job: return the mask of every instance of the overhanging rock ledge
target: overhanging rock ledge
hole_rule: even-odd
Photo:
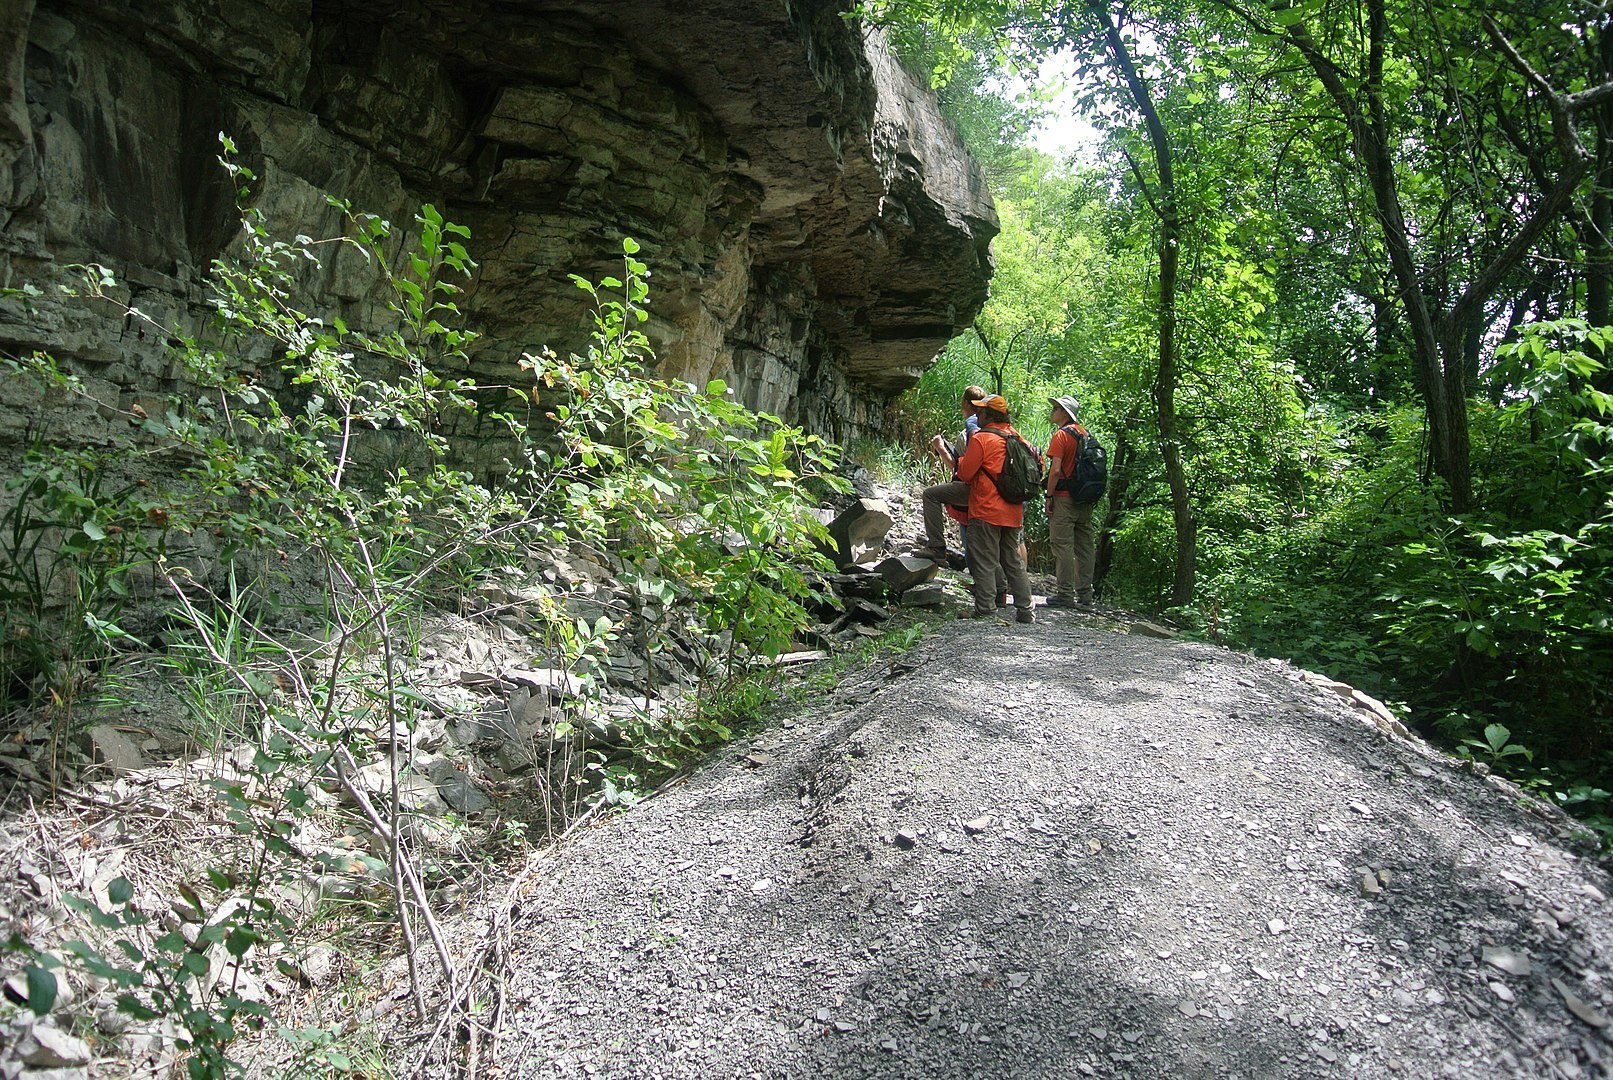
[[[510,378],[522,351],[577,348],[588,326],[585,298],[566,278],[615,272],[622,236],[638,238],[653,269],[651,334],[666,372],[698,382],[722,377],[745,402],[842,441],[878,430],[889,396],[913,384],[947,339],[969,323],[985,299],[996,216],[980,175],[926,89],[891,58],[878,32],[848,18],[844,0],[745,0],[717,5],[682,0],[379,2],[367,0],[12,1],[0,15],[0,285],[49,284],[69,263],[103,262],[128,286],[127,301],[163,322],[194,326],[202,317],[200,275],[235,236],[231,189],[216,162],[218,132],[230,132],[261,179],[256,198],[273,223],[311,233],[337,225],[326,192],[403,223],[427,200],[472,229],[480,268],[465,307],[479,340],[474,372],[484,380]],[[0,349],[51,351],[86,372],[93,390],[136,403],[180,388],[159,342],[104,311],[47,300],[32,310],[0,306]],[[350,321],[385,317],[357,262],[344,255],[325,266],[321,283]],[[5,390],[0,450],[14,452],[26,421]]]

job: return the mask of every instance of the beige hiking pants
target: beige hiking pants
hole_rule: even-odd
[[[995,615],[995,596],[1002,586],[1012,592],[1016,608],[1022,612],[1030,611],[1033,604],[1028,573],[1020,551],[1022,529],[993,525],[973,519],[966,530],[967,547],[973,584],[974,613],[984,616]]]
[[[1055,558],[1056,596],[1074,600],[1078,593],[1083,600],[1091,600],[1096,555],[1092,522],[1095,504],[1075,504],[1067,494],[1054,496],[1049,525],[1050,546]]]

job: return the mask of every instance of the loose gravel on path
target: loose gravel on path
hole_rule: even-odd
[[[827,700],[723,755],[665,796],[581,834],[522,899],[514,930],[512,1012],[499,1057],[506,1077],[1017,1077],[1608,1076],[1613,1053],[1599,1024],[1613,999],[1607,877],[1593,859],[1576,855],[1561,821],[1527,813],[1504,790],[1414,742],[1385,737],[1335,694],[1298,680],[1293,669],[1211,647],[1123,634],[1103,618],[1041,611],[1036,626],[945,625],[906,656],[848,680]]]

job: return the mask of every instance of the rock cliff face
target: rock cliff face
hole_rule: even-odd
[[[480,339],[476,374],[497,379],[535,347],[576,348],[587,324],[586,299],[566,277],[612,273],[623,235],[637,238],[653,271],[651,333],[666,371],[695,381],[724,377],[745,401],[841,440],[878,428],[887,397],[912,384],[949,336],[968,323],[984,299],[996,216],[979,174],[923,89],[889,58],[877,33],[842,17],[847,0],[738,0],[720,5],[664,0],[559,3],[552,0],[11,0],[0,8],[0,287],[49,282],[68,263],[99,261],[115,271],[133,305],[167,323],[199,320],[200,274],[235,235],[231,188],[216,163],[218,132],[230,132],[261,179],[254,197],[273,223],[311,233],[336,227],[327,192],[401,223],[428,200],[473,230],[472,252],[481,264],[465,309]],[[48,349],[88,370],[96,387],[135,400],[175,388],[159,344],[102,311],[48,302],[31,310],[0,306],[0,350]],[[321,283],[352,319],[379,318],[356,267],[333,259]]]

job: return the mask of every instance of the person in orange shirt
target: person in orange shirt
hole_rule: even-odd
[[[973,581],[973,610],[969,617],[994,617],[997,582],[1001,576],[1013,593],[1019,623],[1034,623],[1033,602],[1021,544],[1023,505],[1005,501],[998,490],[996,477],[1001,475],[1007,454],[1007,440],[1020,437],[1011,425],[1007,401],[999,394],[971,402],[978,409],[979,431],[970,440],[957,468],[958,478],[969,485],[967,547]]]
[[[1088,609],[1094,606],[1093,589],[1095,550],[1092,522],[1095,507],[1093,503],[1077,504],[1061,481],[1074,478],[1077,461],[1088,433],[1075,419],[1077,404],[1072,396],[1049,398],[1052,407],[1051,422],[1055,430],[1047,454],[1049,466],[1046,482],[1046,513],[1049,524],[1049,537],[1056,564],[1056,593],[1047,602],[1047,607]]]

